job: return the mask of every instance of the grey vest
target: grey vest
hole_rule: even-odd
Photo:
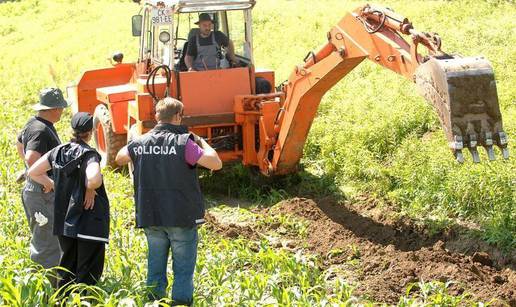
[[[223,62],[228,62],[222,60],[221,57],[220,47],[217,43],[215,39],[215,33],[213,32],[210,34],[212,42],[211,45],[201,46],[199,41],[200,39],[200,34],[196,34],[197,55],[193,63],[193,68],[199,71],[210,70],[220,68],[227,68],[228,65]]]
[[[199,184],[196,168],[188,165],[185,159],[185,147],[190,135],[186,127],[168,124],[158,124],[153,130],[129,143],[128,148],[134,167],[133,175],[134,181],[134,194],[136,206],[136,227],[162,226],[179,227],[192,227],[198,224],[204,223],[204,203]]]

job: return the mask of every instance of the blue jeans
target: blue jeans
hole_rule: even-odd
[[[197,251],[198,235],[196,226],[191,228],[177,227],[152,226],[144,228],[148,244],[148,269],[147,286],[152,287],[155,298],[162,298],[166,296],[167,278],[167,267],[169,251],[172,250],[173,274],[172,300],[188,304],[192,302],[193,298],[193,278],[197,255]]]

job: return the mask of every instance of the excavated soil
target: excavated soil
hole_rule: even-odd
[[[444,282],[453,281],[449,289],[450,294],[459,295],[465,292],[472,294],[475,299],[487,302],[495,300],[494,305],[503,305],[516,306],[516,277],[514,253],[506,255],[478,240],[467,238],[453,231],[430,237],[424,228],[413,224],[409,221],[391,218],[373,204],[367,202],[351,204],[343,204],[330,199],[315,200],[300,198],[296,198],[282,202],[270,209],[261,209],[257,214],[289,214],[308,221],[307,235],[303,238],[284,235],[288,248],[305,248],[309,252],[316,253],[322,256],[324,268],[345,276],[347,280],[357,285],[355,294],[362,295],[377,302],[396,304],[400,296],[404,295],[408,285],[415,282],[437,280]],[[251,239],[263,238],[264,226],[221,222],[215,216],[207,214],[208,228],[231,238],[241,236]]]
[[[213,215],[208,213],[205,217],[206,223],[206,227],[211,230],[223,235],[224,236],[230,238],[237,238],[240,236],[250,239],[258,239],[259,237],[258,233],[252,226],[248,225],[240,225],[233,223],[226,224],[219,221]]]

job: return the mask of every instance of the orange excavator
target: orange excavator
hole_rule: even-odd
[[[480,161],[477,148],[483,145],[490,160],[496,159],[493,145],[498,145],[505,160],[509,157],[507,145],[508,138],[503,129],[493,70],[488,61],[482,57],[464,57],[446,53],[441,50],[441,39],[437,34],[417,31],[408,19],[387,8],[365,5],[345,15],[327,34],[327,42],[317,52],[309,52],[301,65],[296,66],[288,80],[275,87],[275,76],[272,70],[255,68],[252,44],[252,10],[255,5],[255,0],[184,0],[152,1],[141,2],[140,13],[132,17],[132,34],[140,38],[140,48],[137,63],[122,63],[123,55],[119,52],[112,58],[115,62],[112,67],[85,72],[77,84],[68,88],[68,95],[75,103],[75,110],[94,113],[95,143],[106,165],[113,165],[116,152],[129,140],[150,130],[155,125],[154,106],[159,99],[168,96],[181,100],[184,105],[183,123],[193,132],[204,138],[217,150],[223,161],[241,161],[244,165],[258,168],[264,175],[271,176],[296,172],[307,136],[323,95],[361,62],[368,59],[412,81],[420,93],[436,110],[453,154],[459,163],[464,161],[463,151],[468,148],[475,163]],[[232,41],[237,62],[231,67],[221,64],[229,57],[223,47],[219,49],[217,65],[214,69],[187,71],[183,61],[190,42],[200,33],[195,24],[200,13],[209,13],[213,22],[213,30],[222,32]]]

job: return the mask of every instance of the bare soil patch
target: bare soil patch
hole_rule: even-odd
[[[273,207],[254,211],[258,214],[268,215],[287,214],[309,221],[307,235],[303,238],[285,235],[285,241],[289,243],[287,248],[306,248],[308,252],[319,254],[323,260],[323,268],[328,269],[338,268],[350,281],[357,284],[356,294],[363,295],[377,302],[397,304],[400,296],[404,295],[408,285],[421,280],[426,281],[438,280],[443,282],[454,281],[449,289],[451,294],[459,295],[465,292],[471,293],[474,298],[486,302],[496,300],[495,305],[503,305],[516,306],[516,275],[514,254],[504,254],[478,240],[467,238],[454,230],[439,235],[429,236],[423,228],[403,219],[391,218],[389,213],[364,200],[363,204],[350,204],[338,203],[330,198],[317,200],[302,198],[295,198],[284,201]],[[225,224],[212,215],[208,214],[208,227],[217,232],[231,238],[241,236],[251,239],[263,238],[263,233],[275,229],[264,229],[263,225],[229,223]]]

